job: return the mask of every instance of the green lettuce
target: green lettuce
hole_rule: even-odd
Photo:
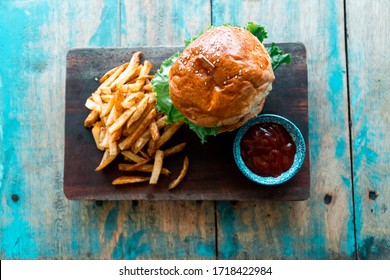
[[[281,65],[284,63],[286,64],[290,64],[292,60],[292,58],[290,54],[284,54],[284,51],[279,48],[275,43],[272,43],[270,47],[267,48],[267,52],[268,52],[272,59],[272,67],[274,71]]]
[[[274,71],[280,66],[283,64],[290,64],[292,60],[292,58],[290,54],[284,54],[284,51],[279,48],[275,43],[272,43],[270,47],[266,48],[272,60],[272,67]],[[244,27],[260,40],[259,41],[261,42],[268,37],[268,34],[264,27],[264,26],[256,24],[252,22],[248,22],[246,27]]]
[[[181,54],[181,52],[177,52],[169,58],[163,62],[159,69],[156,73],[151,81],[152,86],[155,93],[156,102],[157,106],[157,110],[166,114],[169,123],[174,122],[178,122],[184,120],[185,118],[174,106],[170,98],[169,93],[169,80],[168,76],[170,68],[176,60]]]
[[[258,40],[262,43],[268,36],[268,35],[267,31],[266,31],[264,26],[256,24],[252,22],[248,22],[246,27],[244,28],[246,29],[254,35],[254,36],[258,38]]]
[[[206,142],[207,136],[216,136],[220,128],[221,127],[205,128],[192,123],[177,110],[170,99],[169,92],[169,78],[168,76],[170,68],[176,60],[181,54],[181,52],[177,52],[169,58],[164,61],[152,80],[152,86],[155,93],[156,102],[158,111],[167,114],[168,123],[183,121],[188,125],[190,129],[194,131],[200,139],[202,143]],[[270,47],[266,48],[272,60],[272,67],[274,71],[283,63],[287,64],[291,63],[291,54],[286,54],[273,42]],[[268,37],[267,31],[265,30],[264,26],[256,24],[252,22],[248,22],[244,28],[252,33],[261,42]],[[200,32],[199,34],[191,38],[185,40],[185,45],[186,47],[198,38],[204,32]],[[213,26],[209,26],[207,30],[215,27]],[[233,26],[229,24],[224,24],[224,26]]]

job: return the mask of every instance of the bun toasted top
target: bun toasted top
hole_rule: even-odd
[[[271,63],[271,59],[265,48],[256,37],[243,28],[222,26],[210,29],[198,38],[184,50],[182,54],[171,67],[169,74],[170,97],[175,107],[194,124],[205,127],[214,127],[221,126],[223,131],[235,129],[243,124],[248,119],[258,114],[262,109],[265,99],[272,87],[272,83],[275,79]]]

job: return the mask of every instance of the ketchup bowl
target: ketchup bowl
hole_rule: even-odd
[[[301,132],[291,121],[281,116],[270,114],[264,114],[252,118],[239,129],[234,140],[233,151],[235,161],[240,171],[249,179],[259,184],[266,185],[277,185],[285,182],[293,177],[300,169],[304,161],[306,150],[305,142]]]

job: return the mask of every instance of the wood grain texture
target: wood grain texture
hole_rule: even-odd
[[[131,0],[129,1],[121,1],[121,46],[140,46],[183,45],[185,39],[197,34],[211,24],[211,8],[210,1],[203,0],[199,1],[181,0],[175,0],[165,1],[153,0],[141,1]]]
[[[197,201],[163,201],[159,202],[149,201],[138,201],[138,207],[139,211],[125,224],[123,234],[124,241],[130,239],[138,232],[143,231],[145,240],[151,244],[150,250],[145,250],[138,258],[162,258],[184,259],[188,258],[197,259],[216,259],[215,240],[215,211],[214,202],[202,202],[199,208]],[[121,46],[139,46],[182,45],[185,38],[190,34],[197,34],[204,24],[210,24],[210,2],[204,0],[195,2],[186,0],[162,1],[155,0],[141,1],[132,0],[130,1],[121,1],[120,13],[121,17]],[[195,17],[190,13],[194,8],[200,11]],[[147,225],[162,225],[161,227],[157,226],[144,227]]]
[[[163,148],[186,142],[185,152],[164,161],[164,166],[173,172],[172,176],[160,178],[157,186],[151,186],[148,182],[118,187],[112,186],[111,181],[124,174],[117,168],[117,161],[111,164],[101,172],[96,172],[95,168],[101,160],[102,152],[97,149],[90,130],[83,127],[83,122],[90,110],[84,107],[85,101],[98,86],[96,79],[117,65],[129,60],[133,53],[143,51],[143,59],[150,61],[154,65],[150,73],[155,73],[164,60],[183,48],[177,47],[88,48],[71,50],[67,57],[65,136],[64,194],[70,199],[123,200],[250,200],[258,199],[279,200],[306,200],[310,194],[310,171],[308,139],[307,82],[306,51],[302,44],[291,43],[279,45],[294,56],[293,63],[279,70],[279,79],[273,86],[272,94],[268,96],[263,112],[281,115],[293,121],[301,130],[306,142],[306,156],[302,168],[294,178],[276,187],[262,187],[246,178],[239,170],[234,161],[232,148],[236,132],[224,133],[214,137],[209,137],[207,142],[202,144],[196,134],[185,125],[175,135]],[[166,189],[174,177],[178,176],[185,154],[189,157],[191,166],[181,186],[172,191]]]
[[[314,259],[355,258],[352,193],[349,150],[347,90],[346,83],[346,67],[344,41],[344,20],[343,1],[228,1],[218,0],[213,2],[213,25],[227,23],[242,25],[249,21],[253,21],[264,24],[269,34],[268,42],[302,41],[307,48],[309,85],[309,130],[311,155],[311,199],[305,202],[276,203],[272,202],[228,202],[218,203],[218,257],[223,258],[281,258],[285,259],[306,258]]]
[[[347,1],[347,21],[348,43],[349,78],[350,85],[349,89],[351,105],[354,189],[356,220],[356,234],[359,259],[390,259],[390,253],[390,201],[390,194],[388,190],[390,183],[390,115],[389,111],[390,97],[389,93],[390,83],[390,52],[388,47],[390,43],[389,29],[390,23],[390,1]]]
[[[0,118],[0,161],[0,191],[1,195],[0,216],[0,259],[40,259],[63,258],[67,259],[154,258],[215,258],[214,203],[179,203],[95,202],[70,202],[64,196],[62,188],[63,182],[64,136],[65,64],[66,53],[69,48],[93,46],[119,46],[121,33],[126,33],[132,25],[120,27],[120,7],[125,6],[116,0],[96,1],[0,1],[1,64],[10,66],[0,68],[1,113]],[[176,37],[174,42],[168,41],[161,29],[165,44],[181,43],[184,38]],[[153,32],[147,34],[134,32],[132,38],[152,36]],[[138,1],[127,1],[128,5],[138,6]],[[182,14],[183,7],[172,10]],[[147,11],[142,11],[146,18]]]
[[[95,1],[91,2],[69,1],[2,1],[0,10],[1,42],[2,64],[10,66],[1,68],[2,91],[1,150],[1,216],[1,258],[18,258],[23,259],[46,258],[100,258],[99,232],[98,225],[104,221],[104,215],[100,216],[94,203],[71,203],[65,199],[62,189],[63,179],[64,116],[65,58],[69,47],[83,46],[91,44],[116,45],[117,36],[110,33],[102,37],[99,24],[111,26],[111,21],[117,22],[115,15],[118,8],[114,1],[109,2]]]
[[[389,184],[389,94],[389,32],[389,1],[346,1],[349,73],[352,132],[353,170],[355,191],[357,252],[355,251],[348,130],[343,0],[276,1],[262,0],[227,1],[176,1],[95,0],[79,1],[37,0],[27,1],[1,0],[0,5],[0,172],[0,259],[32,259],[69,258],[73,259],[140,258],[219,258],[228,259],[261,258],[310,259],[351,258],[374,259],[389,258],[389,195],[386,188]],[[312,183],[311,200],[304,202],[220,202],[110,202],[71,202],[65,199],[62,188],[63,183],[65,74],[65,60],[67,49],[77,47],[161,45],[181,45],[184,38],[195,35],[210,23],[215,24],[226,22],[241,24],[251,20],[265,24],[270,35],[269,41],[286,42],[302,41],[307,46],[309,82],[309,117]],[[217,229],[214,221],[217,213]]]

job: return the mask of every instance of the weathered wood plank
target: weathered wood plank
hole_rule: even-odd
[[[152,27],[158,27],[160,23],[151,17],[148,10],[142,9],[139,14],[138,27],[149,22],[147,32],[141,32],[132,22],[132,18],[126,19],[125,15],[133,12],[139,1],[125,1],[120,6],[118,1],[1,1],[0,15],[2,64],[12,66],[0,69],[1,110],[1,123],[0,143],[2,147],[0,154],[1,164],[0,168],[2,201],[0,208],[2,227],[0,231],[0,258],[75,258],[79,259],[132,258],[215,258],[214,203],[188,203],[86,202],[68,202],[62,193],[64,132],[63,128],[64,118],[65,63],[66,51],[72,47],[103,46],[119,46],[122,35],[125,39],[127,32],[132,32],[125,44],[139,45],[137,38],[152,38],[155,33]],[[166,17],[166,24],[180,30],[180,22],[174,25],[176,14],[182,15],[189,4],[178,2],[168,12],[163,5],[157,10],[160,16]],[[186,35],[170,30],[161,29],[161,41],[151,43],[180,44]],[[209,23],[209,3],[204,1],[199,7],[207,12],[199,19]],[[189,27],[191,32],[198,32]]]
[[[306,45],[308,58],[309,104],[309,139],[311,151],[311,199],[305,202],[289,202],[285,203],[265,202],[225,202],[217,204],[218,222],[218,257],[223,258],[283,258],[287,259],[302,258],[320,259],[341,258],[355,258],[354,247],[354,234],[348,127],[348,112],[344,39],[344,24],[343,1],[339,0],[320,1],[318,0],[304,1],[234,1],[214,0],[212,6],[214,26],[225,23],[244,25],[248,20],[264,24],[269,33],[268,41],[285,42],[301,41]]]
[[[356,217],[356,234],[359,259],[390,259],[390,213],[389,209],[390,195],[388,188],[390,184],[390,116],[389,110],[390,98],[390,53],[389,49],[390,41],[389,31],[390,21],[390,2],[385,0],[379,1],[350,1],[346,1],[347,15],[349,77],[349,90],[351,105],[354,190]]]
[[[0,1],[1,63],[8,66],[0,68],[1,114],[0,152],[1,164],[1,202],[0,206],[1,220],[1,238],[0,257],[28,259],[41,258],[98,258],[108,256],[100,254],[100,247],[104,240],[104,227],[98,227],[107,217],[94,203],[72,203],[66,200],[62,192],[64,144],[64,128],[65,64],[67,48],[88,45],[116,45],[119,41],[118,33],[107,33],[107,28],[117,30],[117,16],[118,6],[116,1]]]
[[[128,243],[142,231],[142,240],[147,244],[145,250],[140,249],[140,253],[135,257],[145,259],[151,258],[192,259],[215,259],[215,214],[213,202],[179,201],[139,201],[135,211],[131,211],[129,217],[123,226],[123,240]],[[164,1],[152,0],[150,1],[121,1],[121,46],[147,46],[170,45],[183,45],[184,39],[193,34],[197,34],[206,25],[210,24],[210,1]],[[128,249],[132,247],[123,243],[124,258],[135,258]],[[200,11],[195,17],[191,12],[194,10]],[[119,205],[126,205],[126,202]]]
[[[207,26],[211,24],[211,10],[210,1],[203,0],[199,1],[180,0],[166,1],[153,0],[145,1],[140,1],[133,0],[129,1],[121,1],[121,46],[136,46],[183,45],[185,39],[197,34]]]

